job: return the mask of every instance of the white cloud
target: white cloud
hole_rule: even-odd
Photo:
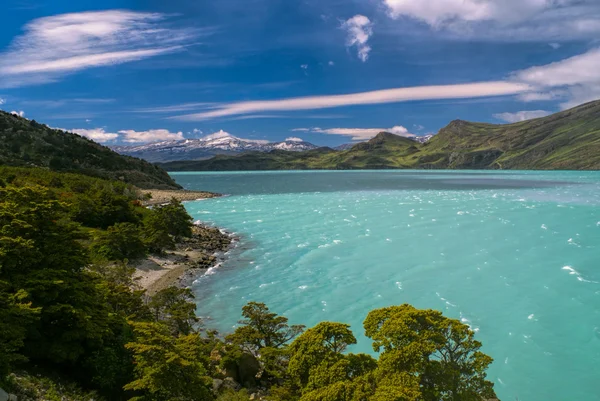
[[[391,18],[400,20],[408,18],[423,22],[437,32],[459,38],[476,38],[481,40],[558,41],[583,38],[594,39],[600,32],[600,3],[595,0],[427,0],[381,0]]]
[[[121,10],[109,10],[107,11],[87,12],[64,14],[36,19],[25,25],[23,34],[13,40],[7,51],[0,53],[0,76],[3,77],[4,86],[18,86],[55,81],[67,74],[89,68],[126,63],[180,50],[196,35],[193,31],[181,29],[172,29],[164,25],[165,15],[154,13],[144,13]]]
[[[66,129],[58,128],[61,130],[74,133],[88,138],[94,141],[101,143],[109,142],[115,140],[120,136],[116,133],[106,132],[104,128],[87,129],[79,128],[81,129]]]
[[[25,112],[21,110],[22,111],[14,111],[14,110],[10,112],[11,114],[16,115],[22,117],[24,117],[25,113]]]
[[[211,110],[198,113],[176,116],[171,118],[186,121],[198,121],[230,116],[255,114],[267,111],[274,112],[296,110],[313,110],[358,105],[393,103],[416,100],[451,99],[457,99],[512,95],[527,92],[531,89],[524,83],[501,81],[492,81],[464,84],[397,88],[366,92],[362,92],[342,95],[314,96],[273,100],[250,101],[217,105],[213,105]]]
[[[329,61],[328,64],[329,66],[333,66],[336,64],[332,61]]]
[[[2,105],[6,103],[6,100],[5,99],[0,97],[0,105]]]
[[[123,142],[134,143],[155,142],[159,141],[176,140],[183,140],[184,138],[182,132],[173,133],[166,129],[155,129],[146,131],[124,130],[120,130],[119,133],[124,135]]]
[[[555,43],[556,42],[552,43],[549,43],[549,46],[555,50],[559,49],[562,45],[559,43]]]
[[[307,65],[309,64],[304,64],[300,65],[300,68],[306,70],[307,70],[309,66]]]
[[[519,99],[525,101],[563,99],[562,107],[567,108],[600,98],[600,52],[600,48],[595,48],[583,54],[545,65],[532,67],[515,73],[511,76],[513,80],[528,84],[535,89],[532,93],[519,95]]]
[[[355,16],[342,23],[342,28],[347,31],[347,37],[346,46],[351,47],[355,46],[357,50],[358,56],[363,62],[367,62],[371,48],[368,44],[369,39],[373,33],[373,24],[366,16],[360,15],[355,15]]]
[[[294,128],[296,129],[291,129],[292,132],[307,132],[311,130],[308,128]]]
[[[411,133],[403,126],[395,126],[391,128],[334,128],[324,129],[316,127],[311,129],[311,132],[333,135],[350,136],[352,140],[367,140],[372,138],[382,132],[387,132],[406,137],[414,137],[415,135]]]
[[[202,130],[195,128],[194,128],[192,132],[195,134],[202,134],[203,132]]]
[[[513,113],[508,112],[495,114],[493,116],[498,119],[509,123],[513,123],[520,122],[528,120],[547,116],[551,114],[551,112],[543,110],[534,110],[532,111],[521,111]]]
[[[418,131],[420,131],[424,129],[425,127],[419,124],[414,124],[413,127]]]
[[[551,87],[592,83],[600,81],[600,48],[590,50],[586,53],[546,65],[534,67],[521,71],[515,74],[515,79],[544,87]]]
[[[298,142],[303,142],[303,139],[302,139],[298,137],[289,137],[285,139],[285,141]]]

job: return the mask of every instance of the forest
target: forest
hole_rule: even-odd
[[[169,251],[176,242],[191,235],[192,220],[181,203],[173,199],[169,204],[148,208],[143,206],[144,193],[127,183],[33,168],[0,167],[0,387],[24,400],[135,400],[142,401],[191,400],[356,401],[368,400],[383,401],[478,401],[496,398],[492,383],[486,379],[486,371],[493,359],[485,354],[470,327],[435,310],[421,310],[407,304],[373,310],[364,318],[364,333],[372,342],[373,355],[351,353],[357,339],[348,324],[324,321],[311,328],[292,323],[256,299],[242,308],[240,321],[232,333],[217,333],[196,317],[193,293],[187,288],[169,287],[149,296],[136,282],[130,262],[149,254]]]

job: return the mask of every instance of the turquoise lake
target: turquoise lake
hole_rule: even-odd
[[[173,177],[186,188],[219,192],[230,196],[185,204],[194,218],[236,233],[241,239],[223,264],[197,280],[193,286],[199,313],[206,325],[228,333],[234,327],[245,302],[265,302],[272,310],[289,318],[291,323],[311,326],[323,320],[350,323],[359,342],[352,352],[373,352],[369,340],[363,336],[362,322],[370,309],[409,302],[419,308],[435,308],[472,326],[483,345],[483,351],[495,358],[488,374],[501,400],[537,401],[600,400],[600,172],[345,171],[331,172],[173,173]]]

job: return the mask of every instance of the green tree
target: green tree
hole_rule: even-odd
[[[264,348],[278,348],[283,346],[300,334],[304,329],[304,325],[288,325],[288,318],[269,311],[269,309],[264,303],[250,302],[242,308],[242,316],[245,318],[237,322],[241,325],[228,338],[229,341],[239,344],[246,350],[254,354]]]
[[[163,217],[162,215],[152,211],[145,217],[143,222],[144,226],[144,241],[150,252],[159,254],[168,249],[175,249],[175,242],[173,238],[169,233],[169,229],[167,221]]]
[[[373,340],[373,349],[377,352],[383,351],[379,359],[378,378],[384,383],[389,380],[409,383],[417,379],[424,401],[476,401],[495,397],[492,383],[486,380],[486,370],[493,360],[480,351],[481,343],[474,339],[474,332],[466,325],[457,320],[444,317],[441,312],[430,310],[420,310],[407,304],[370,311],[364,322],[365,334]]]
[[[105,231],[98,234],[91,246],[92,252],[96,255],[111,260],[137,259],[146,255],[147,251],[146,245],[142,239],[142,234],[140,228],[134,224],[130,223],[119,223],[109,227]]]
[[[192,233],[193,219],[187,212],[182,202],[173,197],[168,204],[155,207],[155,213],[157,214],[166,222],[167,232],[177,239],[191,237]]]
[[[125,346],[133,352],[135,364],[135,380],[127,384],[124,388],[141,395],[133,397],[130,401],[161,401],[165,400],[182,401],[188,401],[209,400],[213,399],[211,388],[212,380],[207,375],[207,370],[202,361],[204,360],[202,352],[203,348],[202,340],[198,334],[181,335],[175,338],[168,327],[160,323],[133,323],[136,340]]]
[[[194,325],[201,321],[195,314],[196,306],[192,301],[194,297],[191,290],[174,287],[169,287],[160,291],[154,295],[148,305],[152,315],[155,321],[164,323],[174,334],[189,334],[193,332]]]
[[[13,368],[15,363],[26,361],[26,357],[21,352],[28,328],[34,320],[39,310],[31,307],[31,303],[27,301],[27,295],[24,291],[20,291],[15,294],[10,293],[6,290],[7,284],[0,281],[0,380]]]
[[[98,288],[99,280],[83,268],[88,264],[87,254],[80,241],[81,237],[78,226],[67,219],[68,204],[54,199],[51,191],[37,186],[28,186],[20,188],[9,186],[0,190],[0,198],[5,199],[0,205],[0,281],[6,282],[5,291],[11,294],[26,293],[32,307],[39,309],[39,317],[28,329],[24,349],[26,357],[61,363],[72,363],[89,350],[101,345],[104,338],[111,335],[109,327],[109,314]]]

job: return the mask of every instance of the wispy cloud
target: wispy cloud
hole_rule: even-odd
[[[381,132],[387,132],[406,137],[414,137],[415,135],[411,133],[404,126],[395,126],[391,128],[331,128],[325,129],[317,127],[311,128],[296,128],[291,131],[301,131],[325,134],[346,136],[351,137],[351,140],[358,141],[371,139]]]
[[[387,9],[389,17],[401,21],[404,17],[424,22],[434,31],[451,38],[476,38],[480,40],[540,41],[552,41],[557,44],[561,41],[581,38],[594,39],[600,32],[600,4],[595,0],[428,0],[380,0]]]
[[[113,141],[120,136],[116,133],[106,132],[104,128],[85,129],[83,128],[70,129],[66,129],[58,128],[64,131],[75,133],[82,136],[86,137],[92,140],[100,143],[104,143]]]
[[[0,105],[2,105],[6,103],[6,100],[4,98],[0,97]]]
[[[347,31],[346,47],[356,47],[358,56],[361,61],[366,62],[368,59],[371,48],[368,44],[369,39],[373,35],[372,22],[365,15],[355,15],[355,16],[342,23],[342,28]]]
[[[543,110],[533,110],[531,111],[520,111],[512,113],[509,112],[494,114],[493,117],[506,122],[510,123],[514,123],[547,116],[551,114],[551,112]]]
[[[288,137],[284,140],[286,141],[293,142],[302,142],[305,141],[301,138],[297,137]]]
[[[71,99],[44,100],[26,100],[20,101],[20,104],[31,106],[47,108],[56,108],[66,106],[70,106],[76,104],[91,104],[95,105],[102,104],[109,104],[115,101],[115,99],[105,98],[75,98]]]
[[[127,130],[123,130],[117,131],[124,136],[123,141],[129,143],[139,143],[152,142],[172,140],[183,140],[184,137],[182,132],[173,133],[166,129],[152,129],[154,130],[143,131]]]
[[[528,85],[517,82],[493,81],[464,84],[433,86],[425,86],[389,89],[340,95],[314,96],[274,100],[252,101],[214,105],[211,110],[190,114],[171,117],[175,119],[185,121],[198,121],[230,116],[255,114],[267,112],[276,112],[298,110],[315,110],[347,106],[377,104],[394,103],[415,100],[442,99],[455,99],[513,95],[526,92],[530,90]]]
[[[58,80],[65,75],[89,68],[120,64],[179,51],[196,36],[196,32],[188,29],[172,28],[166,23],[167,16],[155,13],[144,13],[121,10],[73,13],[36,19],[25,25],[23,34],[13,40],[8,50],[0,54],[0,86],[11,87],[52,82]]]
[[[293,132],[307,132],[311,130],[308,128],[295,128],[290,130]]]
[[[187,103],[176,105],[155,107],[134,109],[133,112],[140,113],[171,113],[176,112],[187,111],[200,110],[210,108],[214,105],[214,103],[202,102],[196,102],[194,103]]]

